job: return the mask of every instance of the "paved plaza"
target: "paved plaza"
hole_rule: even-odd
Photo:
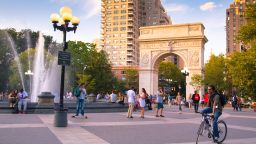
[[[68,127],[64,128],[57,128],[53,126],[54,116],[53,114],[0,114],[0,144],[179,144],[194,144],[196,139],[196,134],[201,118],[200,114],[195,114],[193,110],[185,109],[182,114],[178,114],[176,105],[172,111],[165,109],[164,114],[165,118],[155,117],[153,111],[146,111],[146,115],[144,119],[140,119],[138,111],[133,114],[134,118],[130,119],[126,118],[126,113],[87,113],[88,119],[78,118],[71,118],[71,114],[68,115]],[[234,112],[229,108],[225,108],[222,118],[225,120],[228,126],[228,135],[225,144],[251,144],[256,142],[256,113],[251,110],[247,109],[242,112]],[[203,143],[211,143],[213,142],[207,141]]]

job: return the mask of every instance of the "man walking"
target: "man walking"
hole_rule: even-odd
[[[198,109],[200,98],[199,93],[198,95],[197,91],[194,91],[194,94],[192,96],[192,101],[193,99],[195,113],[198,113]]]
[[[164,117],[163,114],[163,107],[164,109],[163,104],[163,99],[164,95],[162,87],[161,89],[160,87],[158,92],[157,90],[157,99],[156,100],[157,104],[156,115],[154,116],[159,117],[158,113],[160,110],[160,117]]]
[[[84,116],[84,100],[86,95],[87,95],[85,87],[85,84],[83,83],[81,84],[80,85],[78,89],[75,89],[75,91],[74,95],[77,96],[76,109],[76,115],[72,116],[74,118],[79,116],[79,112],[82,116],[82,117],[87,118],[87,116]]]
[[[219,135],[217,123],[218,122],[218,118],[221,116],[222,112],[222,107],[220,99],[220,97],[217,93],[214,86],[213,85],[209,85],[208,87],[209,101],[208,106],[201,112],[204,113],[212,113],[214,117],[213,122],[213,129],[214,141],[215,143],[218,142]]]
[[[131,87],[131,89],[127,91],[128,102],[129,106],[128,111],[127,118],[133,118],[132,114],[135,102],[135,93],[133,89],[135,88],[133,87]]]

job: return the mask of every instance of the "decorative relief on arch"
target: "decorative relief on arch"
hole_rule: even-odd
[[[189,66],[199,66],[199,51],[193,50],[195,51],[190,51],[189,54],[189,60],[188,58],[189,62]]]
[[[145,54],[142,54],[141,60],[142,64],[147,65],[148,65],[149,61],[149,54],[147,53],[143,53]]]

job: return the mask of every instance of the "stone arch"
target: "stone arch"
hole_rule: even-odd
[[[151,94],[155,94],[157,90],[158,86],[158,66],[161,61],[160,59],[172,54],[178,55],[183,61],[185,67],[187,67],[191,74],[186,78],[187,85],[186,86],[186,91],[187,95],[193,93],[194,89],[189,83],[193,74],[200,74],[203,76],[202,72],[204,63],[204,46],[207,41],[207,39],[204,34],[204,26],[200,23],[195,23],[193,24],[167,25],[144,27],[140,27],[140,35],[139,39],[140,49],[140,58],[139,81],[139,89],[144,88]],[[201,91],[202,94],[202,88]]]

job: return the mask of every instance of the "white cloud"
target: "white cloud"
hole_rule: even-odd
[[[214,2],[206,2],[208,3],[204,3],[204,4],[200,6],[200,9],[203,11],[210,11],[217,7]]]
[[[101,0],[60,0],[62,1],[58,0],[50,0],[51,2],[56,3],[61,5],[70,4],[77,6],[77,8],[81,9],[84,13],[81,15],[79,17],[87,19],[92,17],[98,14],[99,14],[99,13],[101,9]]]
[[[167,12],[185,12],[190,8],[186,5],[174,4],[168,4],[164,5],[164,6]]]

